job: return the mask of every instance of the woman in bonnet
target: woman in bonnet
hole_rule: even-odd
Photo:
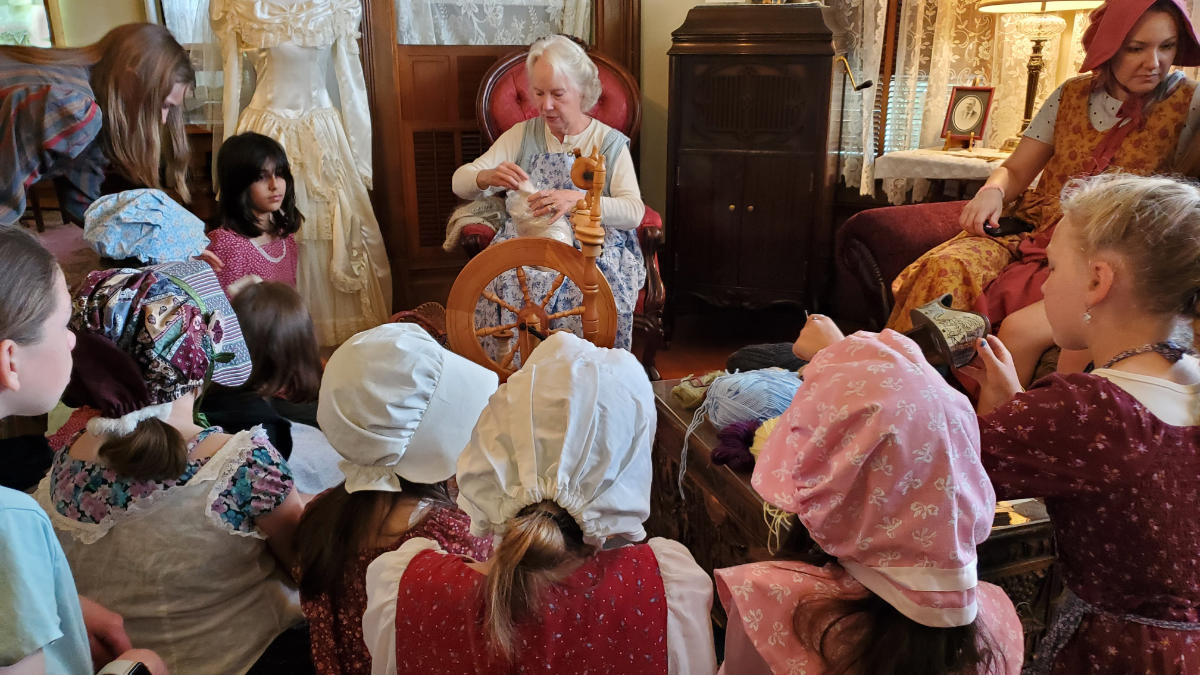
[[[458,463],[459,503],[470,516],[472,533],[497,536],[496,553],[484,564],[446,553],[436,542],[418,537],[374,560],[367,572],[368,607],[362,623],[376,673],[579,672],[712,674],[715,668],[710,620],[712,582],[681,544],[656,537],[640,544],[621,545],[646,538],[642,524],[649,515],[652,440],[656,422],[654,399],[644,370],[626,350],[598,348],[570,334],[558,333],[538,345],[524,365],[490,398]]]
[[[131,639],[158,652],[173,672],[241,673],[249,669],[278,637],[302,619],[298,599],[285,583],[285,570],[293,557],[292,537],[302,509],[288,466],[259,429],[229,435],[194,421],[195,401],[209,380],[235,387],[250,374],[250,361],[236,320],[210,266],[190,260],[142,269],[114,269],[90,273],[75,297],[71,327],[77,338],[72,375],[63,400],[88,409],[76,417],[87,425],[68,434],[36,496],[51,518],[81,592],[122,614]]]

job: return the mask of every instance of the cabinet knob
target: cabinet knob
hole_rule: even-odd
[[[733,212],[736,208],[735,204],[731,203],[728,206],[729,211]]]
[[[745,209],[749,212],[754,212],[755,208],[754,205],[750,205]]]

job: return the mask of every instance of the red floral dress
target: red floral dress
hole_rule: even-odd
[[[1070,591],[1097,610],[1087,613],[1054,661],[1052,673],[1200,674],[1200,633],[1153,626],[1144,621],[1197,623],[1200,616],[1200,428],[1167,425],[1119,386],[1099,376],[1082,374],[1048,376],[994,412],[980,418],[983,459],[999,498],[1045,496],[1055,532],[1065,581]]]
[[[362,621],[367,602],[365,583],[367,566],[380,555],[396,549],[413,537],[424,537],[438,542],[445,550],[481,561],[491,556],[491,538],[476,538],[469,534],[470,518],[458,508],[434,506],[420,523],[406,532],[391,546],[362,551],[351,567],[345,570],[341,597],[336,604],[326,593],[313,598],[302,595],[302,609],[309,622],[313,662],[318,673],[325,675],[369,675],[371,671],[371,658],[364,641]]]

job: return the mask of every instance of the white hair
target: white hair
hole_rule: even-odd
[[[537,40],[531,45],[526,61],[526,71],[531,71],[535,63],[542,57],[546,57],[555,73],[565,75],[580,92],[582,110],[586,113],[596,106],[601,92],[601,85],[596,65],[580,45],[563,35],[552,35]]]

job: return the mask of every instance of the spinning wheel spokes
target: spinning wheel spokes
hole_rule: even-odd
[[[507,378],[543,338],[566,329],[552,327],[551,322],[576,316],[583,317],[586,310],[583,304],[552,312],[547,311],[569,280],[578,288],[583,289],[585,260],[575,248],[554,240],[538,238],[518,238],[495,244],[469,262],[456,280],[447,303],[447,324],[451,349],[497,372],[502,380]],[[616,338],[616,305],[610,287],[602,275],[597,275],[599,288],[595,298],[601,319],[593,343],[611,348]],[[522,299],[520,307],[514,305],[515,293],[506,300],[490,290],[491,281],[506,273],[515,275]],[[481,300],[513,314],[497,325],[475,325],[475,309]],[[544,271],[526,268],[547,268],[554,278],[546,277],[549,287],[533,283],[533,276]],[[495,358],[484,347],[482,340],[496,340]],[[544,298],[540,288],[547,288]]]

